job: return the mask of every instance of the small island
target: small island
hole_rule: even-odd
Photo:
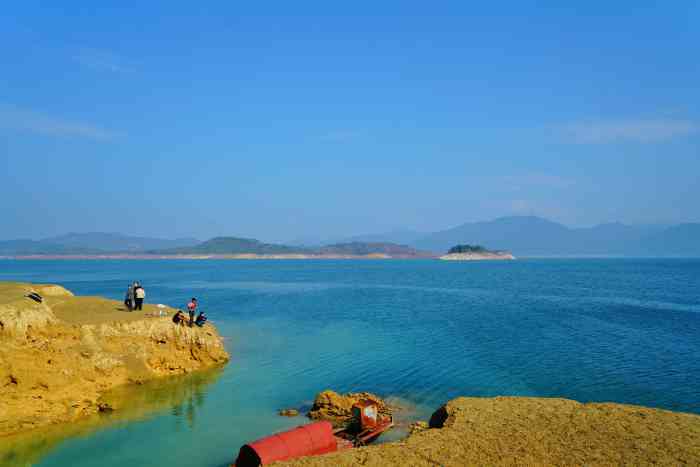
[[[480,245],[460,244],[450,248],[446,255],[441,256],[439,259],[444,260],[464,261],[487,260],[514,260],[515,258],[509,251],[489,250]]]

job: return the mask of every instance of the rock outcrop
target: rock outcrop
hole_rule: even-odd
[[[353,449],[316,457],[308,457],[274,465],[307,466],[450,466],[480,465],[497,466],[536,465],[700,465],[700,416],[628,405],[605,403],[581,403],[567,399],[510,397],[482,398],[462,398],[452,400],[435,412],[428,423],[416,426],[411,435],[403,441]]]
[[[315,399],[312,407],[307,416],[314,420],[325,420],[329,421],[336,427],[344,427],[352,420],[352,406],[357,402],[364,400],[369,400],[375,402],[381,415],[391,415],[391,408],[378,396],[368,392],[352,393],[341,395],[331,390],[325,390],[318,394]]]
[[[225,363],[229,358],[216,328],[209,324],[202,328],[178,326],[171,321],[172,309],[147,305],[144,311],[127,313],[120,303],[96,297],[77,297],[62,287],[11,283],[0,283],[0,386],[4,394],[0,401],[0,436],[6,435],[55,423],[70,421],[109,408],[100,403],[100,396],[106,391],[117,386],[130,383],[138,384],[162,376],[184,374]],[[36,292],[45,299],[40,303],[25,297],[30,292]]]

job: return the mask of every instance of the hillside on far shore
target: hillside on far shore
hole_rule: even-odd
[[[426,252],[422,252],[408,246],[385,242],[354,242],[333,244],[315,248],[266,243],[253,239],[233,237],[217,237],[195,246],[152,251],[148,253],[163,255],[243,255],[247,254],[262,255],[294,255],[325,256],[329,255],[350,256],[384,255],[392,257],[428,257],[433,255]]]
[[[565,256],[700,257],[700,223],[686,223],[671,225],[628,225],[616,222],[576,229],[536,216],[509,216],[481,222],[469,222],[445,230],[423,233],[407,230],[396,230],[384,233],[336,238],[322,242],[309,240],[284,243],[267,243],[254,239],[231,236],[219,236],[203,242],[193,238],[184,238],[171,240],[110,233],[73,233],[41,240],[21,239],[0,241],[0,256],[52,255],[56,256],[120,254],[145,255],[344,255],[381,255],[405,257],[440,256],[453,246],[460,244],[485,245],[496,250],[507,250],[517,256]]]

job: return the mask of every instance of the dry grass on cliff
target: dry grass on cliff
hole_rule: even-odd
[[[75,325],[138,321],[146,317],[158,314],[159,308],[153,304],[144,304],[144,310],[128,312],[126,306],[120,302],[100,297],[88,296],[75,296],[64,289],[53,285],[44,285],[15,282],[0,282],[0,304],[12,304],[15,308],[30,307],[36,303],[25,295],[34,290],[44,297],[44,302],[50,306],[56,318],[68,324]],[[163,310],[170,316],[175,310],[171,308],[166,306]]]
[[[124,322],[141,320],[148,316],[157,315],[159,310],[158,306],[151,304],[144,304],[144,310],[128,312],[126,306],[118,302],[100,297],[82,296],[80,297],[71,297],[61,298],[57,300],[51,305],[55,315],[60,320],[70,324],[99,324],[119,321]],[[169,307],[162,309],[172,316],[174,310]]]

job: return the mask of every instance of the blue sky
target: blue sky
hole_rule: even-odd
[[[562,2],[349,2],[269,2],[246,6],[232,2],[121,2],[97,7],[95,2],[25,2],[4,5],[0,23],[0,216],[3,220],[0,238],[37,238],[73,231],[111,231],[163,237],[237,235],[279,241],[302,237],[332,237],[405,228],[430,231],[505,215],[532,214],[577,226],[613,221],[640,223],[700,221],[700,4],[696,2],[588,2],[579,6],[562,6]]]

